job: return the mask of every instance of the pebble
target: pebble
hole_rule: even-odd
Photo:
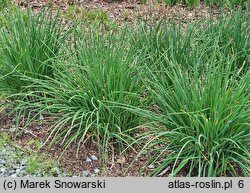
[[[1,168],[0,171],[0,173],[5,174],[6,170],[5,168]]]
[[[154,169],[156,167],[153,165],[149,165],[148,168],[150,169]]]
[[[20,166],[20,170],[26,170],[26,166]]]
[[[10,170],[8,171],[9,175],[15,174],[15,170]]]
[[[95,174],[97,174],[101,171],[97,168],[95,168],[94,171]]]
[[[12,126],[9,130],[9,132],[13,133],[14,132],[18,129],[14,126],[16,125],[12,125]]]
[[[24,167],[25,166],[27,165],[27,162],[24,160],[23,159],[20,163],[20,165]]]
[[[90,159],[93,161],[97,161],[98,159],[95,155],[91,155]]]
[[[24,171],[20,171],[19,175],[20,177],[27,176],[27,172],[23,170]]]
[[[88,171],[83,171],[82,174],[83,177],[88,177],[90,174],[90,172]]]
[[[15,124],[17,120],[15,116],[14,118],[13,116],[12,123]]]
[[[29,162],[28,163],[29,158],[29,154],[28,156],[24,151],[21,151],[12,145],[10,144],[0,144],[0,177],[26,177],[30,176],[31,177],[35,177],[42,176],[40,177],[47,176],[52,176],[53,171],[55,174],[56,172],[56,176],[70,176],[62,171],[59,167],[55,167],[53,168],[49,171],[45,173],[43,173],[43,171],[33,174],[29,173],[27,169]],[[18,153],[17,154],[17,155],[14,154]]]
[[[42,114],[39,115],[39,119],[40,121],[44,120],[44,118]]]
[[[88,156],[85,161],[86,162],[91,162],[92,160],[92,158],[91,160]]]

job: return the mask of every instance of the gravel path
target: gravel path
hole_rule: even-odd
[[[67,176],[78,177],[75,175],[67,174],[58,167],[56,165],[54,161],[42,159],[41,155],[38,155],[36,152],[30,153],[17,146],[14,142],[9,140],[6,134],[0,134],[0,177],[41,177],[46,176],[63,177]],[[96,167],[92,173],[87,170],[82,172],[79,176],[86,177],[92,177],[97,176],[100,170]],[[90,162],[97,161],[97,157],[94,155],[86,158],[86,162]]]
[[[28,177],[35,176],[39,177],[44,176],[67,176],[67,174],[62,171],[57,167],[51,167],[50,170],[46,171],[41,171],[37,169],[37,170],[32,172],[29,170],[35,170],[39,163],[37,160],[33,159],[27,155],[26,154],[23,150],[21,150],[13,145],[14,146],[12,146],[8,144],[3,144],[0,149],[0,177],[23,177],[27,176]]]
[[[23,177],[27,176],[28,177],[57,176],[71,176],[58,168],[55,161],[49,159],[45,159],[42,155],[38,154],[35,150],[30,151],[30,150],[22,148],[16,145],[14,141],[11,141],[9,137],[4,131],[0,130],[0,177]]]

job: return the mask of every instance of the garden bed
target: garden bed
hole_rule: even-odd
[[[250,45],[249,40],[249,14],[245,9],[210,8],[202,3],[192,9],[183,5],[167,6],[163,4],[156,4],[150,1],[144,5],[136,1],[109,2],[99,1],[87,1],[75,3],[56,1],[53,7],[45,6],[46,1],[31,1],[29,10],[24,2],[18,0],[21,10],[13,4],[4,8],[0,18],[0,86],[1,144],[9,149],[4,157],[0,157],[1,171],[3,176],[19,176],[21,170],[25,169],[25,175],[46,176],[206,176],[249,176],[250,113],[249,68]],[[62,14],[56,12],[58,8],[62,9]],[[0,152],[6,152],[3,147]]]

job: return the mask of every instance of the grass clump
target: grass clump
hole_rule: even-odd
[[[22,78],[23,75],[35,78],[54,77],[53,66],[53,61],[60,53],[62,44],[64,43],[70,31],[68,30],[64,31],[59,15],[52,17],[52,12],[46,12],[46,10],[41,11],[38,15],[33,15],[28,8],[25,15],[18,7],[15,12],[9,12],[7,17],[11,19],[8,24],[0,29],[0,43],[1,47],[0,52],[0,69],[1,67],[0,76],[0,91],[10,94],[16,94],[21,91],[23,87],[31,84]]]
[[[70,31],[64,32],[56,20],[44,19],[47,14],[43,12],[39,16],[28,13],[26,19],[21,19],[14,17],[9,26],[1,28],[0,37],[1,68],[0,91],[8,92],[19,96],[18,107],[14,110],[25,112],[32,121],[34,114],[41,115],[50,120],[51,132],[48,139],[52,144],[59,143],[64,146],[64,151],[73,144],[77,144],[76,152],[80,149],[82,144],[89,140],[97,142],[101,155],[105,158],[111,145],[116,147],[120,150],[139,142],[145,145],[143,149],[137,156],[147,152],[151,157],[148,163],[158,165],[151,175],[157,175],[166,167],[171,166],[171,175],[175,176],[184,171],[186,176],[231,176],[242,175],[249,176],[249,143],[249,121],[249,97],[249,56],[250,51],[249,40],[248,13],[243,13],[239,10],[226,17],[222,16],[215,20],[196,21],[184,28],[181,24],[169,23],[165,20],[151,25],[142,24],[133,29],[129,27],[120,28],[120,30],[107,32],[101,26],[87,27],[76,30],[71,46],[64,41]],[[62,51],[61,46],[70,46],[64,53],[68,53],[66,57],[58,57]],[[30,171],[35,171],[37,167],[36,161],[31,160]],[[152,111],[151,104],[158,108]],[[143,130],[136,129],[143,124]]]
[[[249,81],[250,80],[248,55],[249,49],[247,46],[249,36],[246,23],[242,21],[248,17],[245,15],[238,20],[234,19],[238,17],[237,14],[226,18],[221,18],[217,23],[209,22],[204,33],[195,33],[196,29],[192,28],[194,33],[190,38],[186,39],[186,33],[191,34],[188,28],[177,42],[185,41],[190,47],[190,54],[182,56],[182,60],[172,57],[177,55],[167,51],[162,54],[161,59],[155,62],[153,68],[146,64],[144,70],[145,85],[148,85],[148,90],[153,100],[158,107],[159,114],[155,114],[149,111],[136,111],[151,120],[155,121],[163,126],[149,128],[149,132],[144,133],[141,139],[144,141],[150,137],[151,140],[147,143],[141,153],[148,152],[151,157],[148,164],[157,163],[158,167],[151,175],[156,175],[169,166],[171,166],[171,175],[175,176],[184,171],[186,176],[235,176],[239,175],[249,176],[250,154],[249,146],[250,122],[249,116],[250,110],[249,102],[250,98]],[[245,46],[237,48],[237,44]],[[235,49],[235,53],[230,51]]]
[[[53,79],[46,80],[42,81],[33,79],[32,90],[39,90],[45,94],[39,97],[37,102],[32,101],[23,103],[24,108],[29,106],[36,109],[42,113],[47,112],[49,116],[56,116],[51,133],[52,138],[52,143],[58,142],[65,146],[65,151],[73,142],[78,143],[78,150],[87,139],[92,139],[98,142],[101,153],[106,153],[108,146],[116,144],[121,147],[133,141],[134,132],[134,128],[140,124],[141,118],[138,116],[120,107],[123,104],[141,107],[145,104],[145,100],[141,99],[143,88],[139,79],[136,75],[137,69],[135,65],[133,56],[130,52],[126,51],[128,45],[127,36],[127,31],[123,30],[120,34],[106,33],[101,31],[91,30],[87,34],[77,33],[75,37],[75,59],[65,62],[59,62],[56,64],[58,69],[57,76]],[[27,96],[34,96],[37,92],[31,92]]]
[[[153,135],[155,138],[147,146],[148,150],[154,154],[150,162],[158,161],[158,159],[164,157],[160,164],[153,174],[157,174],[168,165],[173,164],[171,175],[175,176],[181,169],[188,168],[187,175],[210,176],[237,175],[239,167],[243,175],[249,176],[249,136],[250,132],[249,119],[249,101],[250,97],[249,93],[249,73],[239,79],[237,76],[238,72],[231,72],[232,63],[228,62],[226,68],[211,65],[200,75],[196,70],[187,72],[181,69],[178,64],[171,64],[172,70],[165,70],[165,77],[168,77],[170,72],[172,81],[170,86],[162,77],[153,76],[150,82],[150,90],[154,99],[163,114],[156,119],[163,124],[165,129],[159,128],[154,128],[151,133],[147,133],[146,136]],[[166,152],[170,153],[164,158]],[[226,62],[222,61],[221,65]],[[159,148],[155,149],[156,145]]]

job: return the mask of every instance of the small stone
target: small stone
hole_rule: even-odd
[[[12,174],[11,177],[17,177],[17,174]]]
[[[24,160],[23,159],[20,163],[21,166],[27,166],[27,162]]]
[[[0,160],[0,164],[2,165],[6,164],[6,161],[2,160]]]
[[[14,132],[18,129],[14,126],[16,125],[12,125],[12,126],[9,130],[9,132],[13,133]]]
[[[17,177],[23,177],[24,176],[23,173],[19,173],[18,172]]]
[[[12,123],[15,124],[16,122],[16,118],[15,116],[12,120]]]
[[[86,162],[91,162],[92,161],[88,156],[85,161]]]
[[[6,170],[5,168],[1,168],[0,171],[2,174],[5,174]]]
[[[16,173],[19,174],[21,170],[20,169],[16,169]]]
[[[149,164],[148,169],[154,169],[156,167],[154,165],[150,165]]]
[[[25,170],[21,170],[23,171],[20,171],[19,176],[22,177],[27,175],[27,172]]]
[[[90,159],[93,161],[97,161],[98,159],[95,155],[91,155]]]
[[[40,121],[44,120],[44,118],[42,114],[39,115],[39,119]]]
[[[20,166],[20,170],[22,171],[26,169],[27,166]]]
[[[83,171],[82,174],[83,177],[88,177],[90,174],[90,172],[88,171]]]
[[[95,168],[94,171],[95,174],[97,174],[101,171],[97,168]]]
[[[11,175],[15,173],[15,170],[11,170],[7,173],[9,173],[9,175]]]

